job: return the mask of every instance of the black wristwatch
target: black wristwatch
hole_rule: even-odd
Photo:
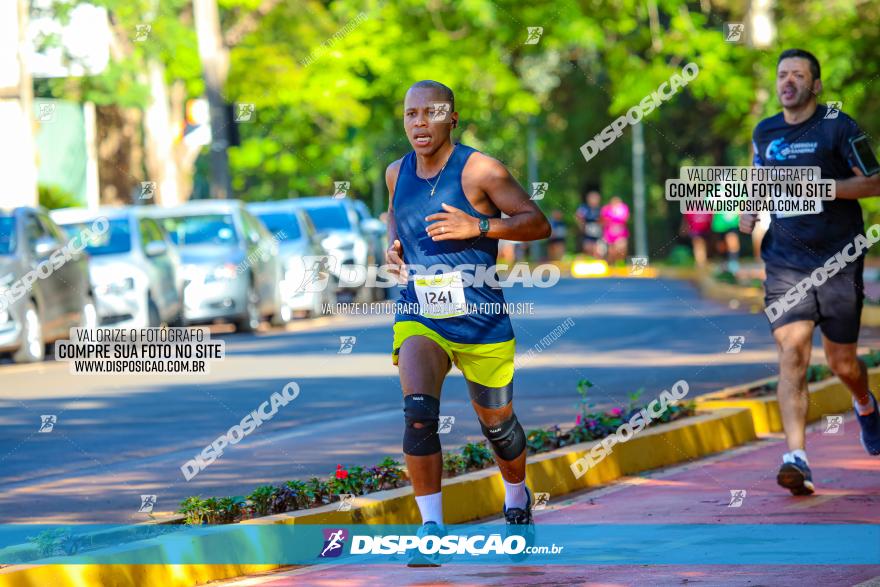
[[[488,233],[490,229],[489,222],[489,218],[480,218],[479,223],[480,237],[485,237],[487,233]]]

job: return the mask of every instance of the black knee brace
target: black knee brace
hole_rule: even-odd
[[[438,434],[439,412],[440,403],[438,399],[426,394],[412,394],[404,397],[405,430],[403,440],[403,452],[408,455],[419,456],[426,456],[438,453],[442,450]],[[421,424],[417,428],[415,424]]]
[[[526,445],[526,439],[524,431],[515,414],[512,414],[510,418],[496,426],[490,428],[480,422],[483,434],[492,445],[497,456],[504,460],[509,461],[513,460],[520,456],[525,449]]]
[[[502,387],[488,387],[466,379],[470,397],[476,404],[486,408],[495,409],[501,408],[512,402],[513,388],[513,381]]]

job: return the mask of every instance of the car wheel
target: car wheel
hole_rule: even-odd
[[[246,305],[246,311],[244,316],[236,322],[236,329],[240,332],[254,332],[259,326],[260,322],[259,299],[256,291],[252,284],[248,286]]]
[[[96,306],[92,297],[87,295],[82,308],[79,328],[94,329],[98,327],[98,320]]]
[[[30,363],[42,361],[45,357],[45,343],[39,314],[33,302],[28,301],[24,314],[22,338],[22,342],[19,350],[14,353],[13,360],[17,363]]]

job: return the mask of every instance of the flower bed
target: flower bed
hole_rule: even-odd
[[[391,457],[387,457],[377,465],[369,467],[337,465],[336,471],[326,479],[314,477],[306,481],[294,480],[278,485],[264,485],[256,488],[247,496],[202,498],[198,496],[187,497],[181,504],[180,511],[186,524],[228,524],[259,517],[323,506],[339,500],[341,494],[365,495],[410,484],[407,475],[400,462]],[[603,438],[613,433],[641,409],[637,404],[641,390],[631,395],[628,405],[604,411],[596,411],[593,404],[588,403],[587,393],[592,384],[586,380],[581,380],[576,387],[581,400],[577,404],[578,411],[574,426],[563,431],[559,425],[544,429],[532,429],[527,432],[527,450],[530,455],[547,452],[562,447]],[[485,441],[466,444],[456,451],[448,451],[443,454],[443,474],[446,479],[494,465],[494,458]],[[648,425],[654,425],[669,422],[693,415],[696,411],[695,401],[682,404],[670,404],[661,416]]]

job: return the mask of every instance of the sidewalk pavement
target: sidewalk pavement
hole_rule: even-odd
[[[846,418],[842,433],[824,435],[819,427],[810,429],[807,450],[817,491],[812,497],[795,497],[776,485],[775,478],[785,446],[780,435],[726,453],[681,466],[624,479],[611,486],[561,497],[534,516],[538,524],[880,524],[880,457],[870,457],[859,444],[857,422],[853,417]],[[579,565],[483,566],[473,564],[414,569],[387,565],[345,565],[304,567],[221,583],[227,587],[351,586],[456,585],[474,586],[491,585],[580,585],[601,586],[698,584],[716,586],[753,586],[770,585],[775,587],[817,585],[880,587],[880,567],[867,565],[832,566],[828,565],[697,565]],[[731,507],[731,490],[746,490],[741,505]],[[867,548],[880,550],[880,545],[852,545],[852,549]]]

